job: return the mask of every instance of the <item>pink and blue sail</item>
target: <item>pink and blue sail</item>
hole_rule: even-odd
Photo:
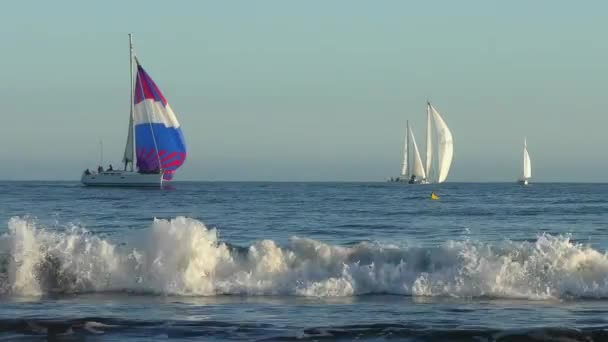
[[[142,66],[136,60],[137,70],[134,93],[134,111],[133,115],[135,138],[135,149],[137,160],[137,167],[140,173],[150,173],[163,172],[163,180],[171,180],[175,172],[185,161],[187,152],[184,137],[179,123],[173,111],[160,90]]]

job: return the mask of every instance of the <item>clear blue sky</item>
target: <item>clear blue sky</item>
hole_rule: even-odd
[[[82,169],[98,165],[98,141],[103,138],[105,163],[119,164],[126,137],[129,102],[127,32],[133,32],[136,50],[141,61],[173,107],[183,127],[189,152],[188,159],[175,178],[179,180],[383,180],[399,172],[405,120],[410,119],[423,149],[426,98],[432,101],[453,130],[456,157],[448,181],[512,181],[519,176],[522,141],[527,136],[535,181],[608,181],[608,148],[606,101],[608,88],[608,3],[604,1],[355,1],[351,0],[271,1],[104,1],[95,2],[73,1],[17,1],[4,3],[0,12],[0,99],[2,103],[0,134],[0,179],[79,179]]]

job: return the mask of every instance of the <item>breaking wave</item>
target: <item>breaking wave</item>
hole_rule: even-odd
[[[348,296],[383,293],[416,296],[435,296],[542,299],[559,298],[608,298],[608,256],[588,246],[572,242],[568,236],[541,235],[533,242],[507,242],[495,244],[472,241],[448,241],[437,247],[402,247],[365,242],[347,246],[337,246],[302,237],[293,237],[285,247],[271,240],[263,240],[247,247],[238,247],[219,241],[217,231],[206,227],[202,222],[184,216],[169,220],[155,219],[150,228],[126,233],[119,238],[105,238],[77,227],[61,232],[40,227],[33,221],[14,216],[8,223],[8,232],[0,237],[0,294],[7,296],[35,296],[53,293],[75,293],[120,291],[169,295],[208,296],[227,294],[252,295]]]

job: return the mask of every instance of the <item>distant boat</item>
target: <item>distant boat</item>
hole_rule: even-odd
[[[406,131],[404,145],[404,151],[401,175],[392,180],[398,182],[406,182],[410,184],[424,184],[428,183],[426,180],[426,175],[423,164],[416,142],[413,132],[409,125],[409,121],[406,121]]]
[[[521,176],[518,181],[519,184],[524,185],[528,185],[529,181],[528,181],[531,177],[531,163],[529,154],[527,148],[527,143],[525,138],[524,141],[523,155],[522,166],[522,172]]]
[[[87,186],[151,186],[160,187],[163,183],[171,180],[175,172],[184,162],[186,158],[186,148],[183,134],[176,116],[158,87],[143,68],[133,51],[131,35],[129,34],[131,94],[131,105],[127,138],[123,159],[125,169],[121,170],[112,169],[104,170],[100,165],[96,171],[85,170],[80,181]],[[133,65],[136,67],[136,78],[134,83]]]
[[[441,183],[445,181],[449,173],[453,157],[453,139],[452,134],[447,125],[437,110],[427,101],[427,124],[426,157],[425,164],[423,164],[414,136],[413,132],[407,123],[403,162],[400,177],[390,178],[389,181],[396,182],[406,182],[409,184],[418,184]]]

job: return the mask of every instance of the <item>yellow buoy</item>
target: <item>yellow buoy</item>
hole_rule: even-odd
[[[431,194],[431,199],[434,200],[438,200],[439,198],[433,191]]]

